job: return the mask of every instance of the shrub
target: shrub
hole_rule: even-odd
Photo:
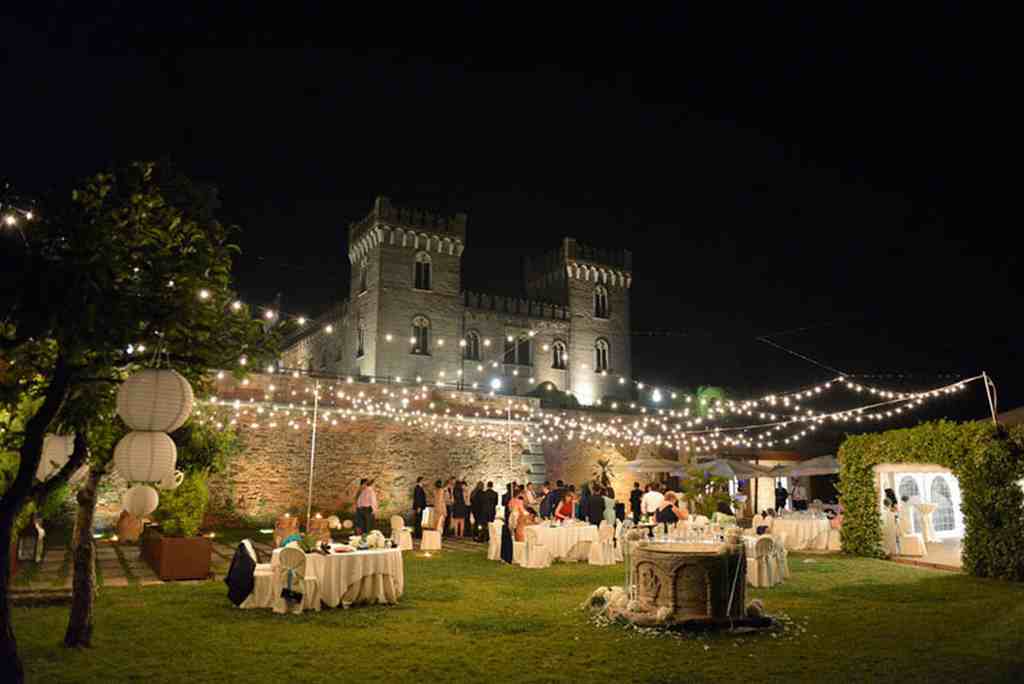
[[[207,475],[201,472],[194,472],[187,475],[176,490],[162,491],[159,505],[153,517],[160,522],[162,532],[169,536],[195,536],[199,531],[208,501]]]
[[[838,486],[844,511],[841,539],[844,552],[859,556],[884,557],[879,506],[880,495],[876,488],[874,466],[883,463],[932,463],[949,468],[959,481],[966,532],[963,543],[962,566],[973,575],[1024,581],[1024,492],[1017,483],[1024,477],[1024,428],[1003,429],[985,421],[959,424],[948,421],[937,421],[906,429],[894,430],[879,434],[849,436],[839,449],[840,477]]]

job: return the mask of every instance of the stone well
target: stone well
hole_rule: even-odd
[[[669,611],[668,621],[679,622],[698,619],[717,620],[744,616],[746,577],[746,567],[741,547],[727,543],[717,544],[670,542],[639,543],[631,555],[632,581],[638,603],[653,610],[665,609]],[[733,595],[730,608],[730,591]]]

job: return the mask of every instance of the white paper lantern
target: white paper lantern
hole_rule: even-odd
[[[132,515],[140,519],[151,514],[159,506],[159,497],[157,491],[148,485],[136,485],[127,490],[122,500],[123,508]]]
[[[146,431],[172,432],[183,425],[191,413],[195,396],[190,384],[182,375],[172,370],[146,369],[128,378],[119,388],[117,396],[117,413],[133,430]]]
[[[74,449],[74,434],[67,435],[45,434],[41,459],[37,471],[36,477],[41,481],[46,479],[61,468],[69,459]]]
[[[176,464],[176,446],[171,438],[164,432],[134,431],[124,436],[118,443],[114,452],[114,462],[117,469],[126,480],[137,482],[157,482],[173,478]]]

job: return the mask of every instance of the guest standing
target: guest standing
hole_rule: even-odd
[[[356,523],[357,531],[361,534],[367,534],[373,529],[374,521],[374,516],[377,512],[378,508],[378,503],[376,493],[372,485],[374,481],[366,479],[360,479],[360,489],[357,497],[356,506]]]
[[[613,492],[610,488],[606,488],[603,490],[604,502],[604,520],[614,527],[616,523],[616,503]]]
[[[415,538],[421,538],[422,534],[422,515],[427,506],[427,496],[422,484],[424,477],[417,477],[413,493],[414,532]]]
[[[576,514],[577,519],[584,521],[588,519],[590,496],[590,490],[588,485],[585,483],[580,487],[579,505]]]
[[[789,498],[789,493],[780,480],[777,484],[775,490],[775,508],[777,512],[785,509],[787,499]]]
[[[470,496],[469,504],[472,517],[471,532],[473,537],[479,541],[481,536],[481,525],[483,518],[483,505],[482,496],[484,492],[484,485],[483,481],[478,481],[475,486]]]
[[[587,500],[586,507],[586,518],[589,523],[596,526],[604,519],[605,502],[602,489],[597,485]]]
[[[465,498],[464,482],[458,480],[453,487],[453,506],[452,510],[453,530],[453,535],[457,537],[462,537],[465,533],[465,523],[469,510]]]
[[[641,502],[642,514],[654,516],[664,499],[657,483],[652,483],[648,492],[643,495]]]
[[[451,532],[452,515],[451,515],[454,504],[454,477],[452,476],[445,482],[444,491],[446,507],[446,525],[443,532],[444,536],[449,536]]]
[[[483,515],[482,519],[484,532],[489,539],[489,532],[488,525],[496,520],[496,510],[498,503],[498,494],[493,488],[493,481],[487,483],[486,489],[482,494],[482,505]]]
[[[665,531],[668,532],[669,528],[677,522],[686,518],[688,514],[686,510],[678,507],[675,493],[669,492],[665,497],[655,512],[655,522],[664,524]]]
[[[794,486],[792,493],[793,510],[802,511],[807,510],[807,491],[805,486],[800,480],[796,480]]]
[[[447,512],[446,494],[444,484],[440,479],[435,482],[435,488],[433,500],[434,506],[434,518],[433,522],[435,530],[444,532]]]
[[[633,490],[630,493],[630,505],[634,523],[639,523],[641,514],[641,502],[643,494],[639,482],[635,482]]]

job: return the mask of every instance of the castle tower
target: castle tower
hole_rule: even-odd
[[[631,286],[631,253],[627,250],[603,250],[580,244],[573,238],[565,238],[560,249],[537,260],[526,262],[524,274],[528,295],[568,306],[571,311],[570,338],[567,342],[568,389],[584,404],[590,404],[604,397],[627,397],[631,390],[631,354],[629,290]]]
[[[464,248],[467,217],[463,214],[443,218],[428,212],[394,207],[387,197],[377,197],[370,213],[361,221],[349,226],[349,257],[352,264],[352,279],[349,320],[356,367],[361,375],[433,379],[444,371],[446,378],[453,378],[459,367],[462,311],[461,284],[461,258]]]

